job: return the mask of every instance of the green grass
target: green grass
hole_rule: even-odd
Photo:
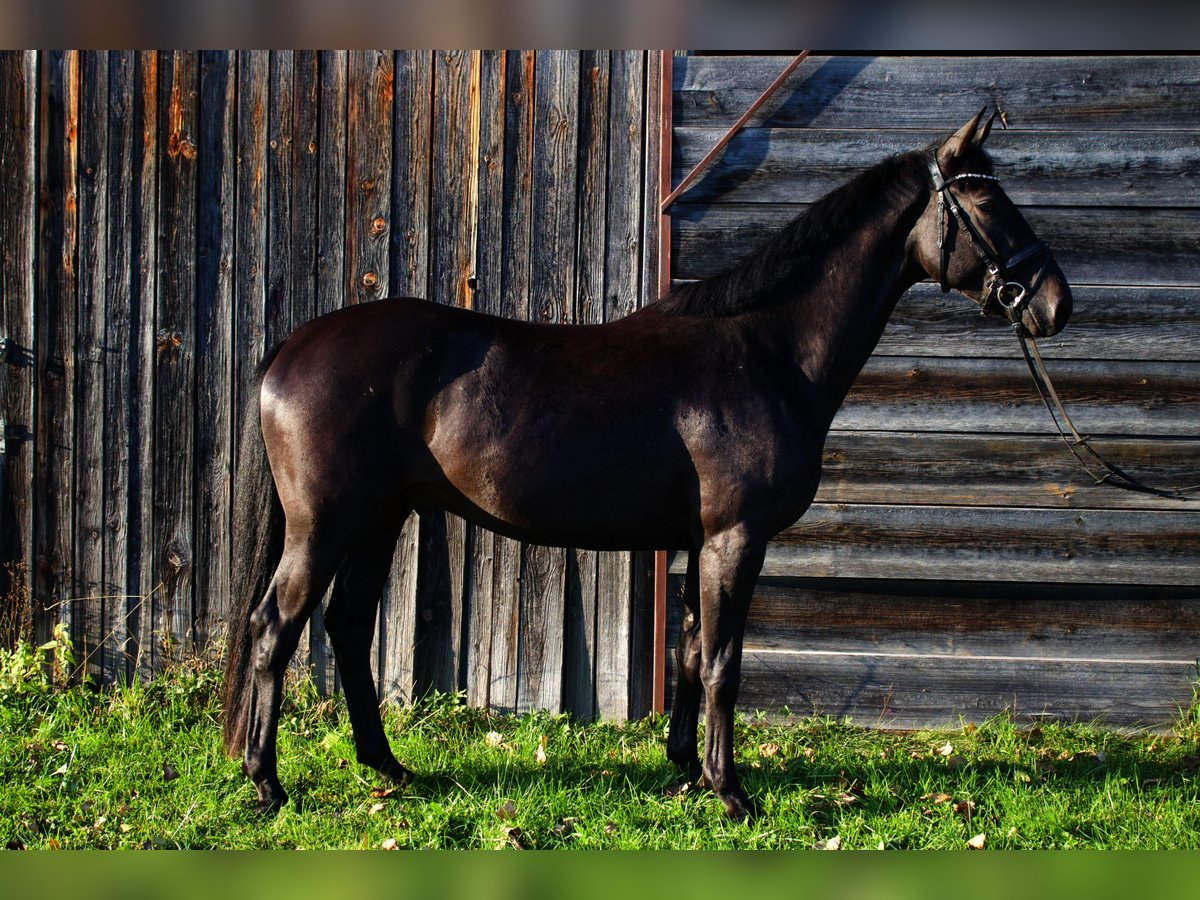
[[[888,734],[815,717],[783,726],[744,717],[737,727],[738,771],[760,814],[747,823],[729,823],[711,793],[695,789],[671,796],[665,791],[678,777],[665,755],[666,720],[654,718],[626,724],[583,724],[544,713],[502,718],[467,706],[457,696],[432,696],[407,709],[388,708],[385,722],[397,756],[419,775],[412,787],[394,790],[356,763],[345,705],[318,697],[308,681],[289,684],[280,730],[280,775],[293,801],[274,819],[255,814],[253,789],[219,745],[219,674],[210,663],[177,667],[147,684],[96,690],[86,687],[0,690],[0,842],[31,848],[373,848],[382,846],[488,848],[813,848],[837,839],[842,849],[966,848],[969,838],[986,834],[986,848],[1194,848],[1200,845],[1197,714],[1188,711],[1170,735],[1126,734],[1083,725],[1019,727],[1006,716],[951,731]],[[179,775],[165,778],[164,763]]]

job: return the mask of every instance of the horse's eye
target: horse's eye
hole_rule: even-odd
[[[992,213],[995,208],[995,203],[989,199],[978,203],[978,209],[984,213]]]

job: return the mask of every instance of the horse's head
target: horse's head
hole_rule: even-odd
[[[1003,316],[1022,327],[1033,337],[1054,335],[1064,327],[1072,310],[1072,291],[1046,243],[1039,240],[992,173],[992,163],[982,148],[996,114],[983,123],[983,109],[955,134],[930,152],[927,163],[931,187],[929,203],[913,231],[909,251],[923,270],[947,291],[952,287],[978,303],[984,313]]]

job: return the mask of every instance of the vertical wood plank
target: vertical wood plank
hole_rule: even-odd
[[[37,119],[38,53],[30,51],[0,53],[0,103],[5,111],[5,124],[0,130],[0,158],[5,162],[0,177],[6,200],[0,207],[0,297],[0,328],[19,350],[19,360],[0,367],[0,409],[5,417],[4,452],[0,490],[0,596],[24,592],[31,597],[34,570],[33,555],[33,515],[34,447],[29,440],[33,429],[35,371],[33,367],[36,246],[38,242],[37,181],[38,123]]]
[[[293,270],[294,258],[292,217],[294,194],[293,156],[295,53],[289,50],[272,50],[269,55],[268,116],[266,249],[267,255],[265,334],[265,346],[269,348],[287,336],[292,326],[291,304],[294,286]]]
[[[104,469],[103,448],[106,440],[124,440],[119,431],[106,429],[104,416],[105,321],[106,317],[105,288],[107,277],[105,242],[107,231],[108,58],[104,52],[88,51],[80,55],[79,188],[79,253],[75,404],[74,581],[72,591],[76,660],[82,672],[95,678],[103,674],[102,657],[105,640],[103,526]]]
[[[131,464],[129,472],[130,516],[129,522],[130,576],[138,586],[127,604],[131,634],[130,665],[140,681],[148,679],[153,673],[155,606],[160,603],[161,585],[157,583],[154,547],[154,459],[155,413],[154,399],[156,342],[155,313],[158,278],[158,179],[160,136],[158,113],[159,55],[146,50],[138,55],[133,113],[133,227],[134,276],[131,286],[131,324],[137,351],[131,356],[133,395],[131,414]]]
[[[659,213],[660,196],[658,163],[661,143],[660,125],[663,96],[661,59],[663,51],[652,51],[647,54],[644,71],[645,125],[642,135],[642,202],[641,281],[639,295],[639,307],[651,302],[658,297]],[[642,717],[651,711],[653,700],[653,553],[638,552],[633,555],[633,585],[631,598],[630,645],[630,717]]]
[[[479,63],[479,147],[477,165],[478,200],[474,303],[477,310],[498,315],[501,307],[503,263],[505,109],[505,53],[501,51],[482,51]],[[467,624],[465,689],[468,703],[474,706],[488,706],[492,674],[492,654],[496,594],[501,588],[496,581],[496,546],[502,539],[489,530],[479,528],[474,531],[468,572],[470,604]]]
[[[351,51],[349,62],[347,145],[347,228],[346,267],[348,276],[347,295],[351,302],[362,302],[387,296],[389,289],[388,226],[391,198],[394,59],[392,54],[379,51]]]
[[[532,230],[530,249],[530,320],[557,324],[568,321],[575,298],[576,192],[578,157],[579,58],[575,52],[538,51],[534,89],[534,132],[536,139],[533,157]],[[521,605],[522,630],[518,709],[560,710],[562,702],[562,659],[565,617],[566,552],[558,548],[530,546],[524,550]]]
[[[194,613],[194,517],[196,300],[196,217],[198,56],[192,52],[176,52],[165,55],[160,65],[160,132],[162,137],[159,179],[159,276],[155,315],[155,389],[154,542],[156,583],[162,583],[161,634],[165,651],[182,652],[192,644]]]
[[[293,279],[289,306],[288,327],[289,331],[312,319],[316,312],[317,268],[317,248],[319,161],[318,151],[319,127],[319,80],[318,57],[316,51],[296,51],[294,61],[292,155],[293,189],[291,230]],[[306,624],[294,661],[304,671],[311,671],[312,661],[311,648],[315,642],[319,646],[318,655],[322,658],[328,657],[322,620],[315,616]]]
[[[577,195],[578,238],[575,258],[576,284],[570,320],[579,323],[598,323],[604,321],[604,289],[606,226],[605,209],[609,122],[610,55],[608,51],[582,51],[580,55],[578,168]],[[578,717],[587,721],[595,716],[596,613],[600,554],[594,550],[568,550],[564,632],[563,689],[563,707]]]
[[[103,592],[105,596],[103,629],[107,639],[101,661],[101,678],[108,684],[130,676],[128,610],[141,592],[136,570],[130,567],[131,503],[138,502],[130,493],[130,470],[140,427],[133,417],[135,409],[133,375],[137,370],[133,307],[134,251],[134,122],[136,55],[130,52],[111,52],[108,61],[107,231],[104,250],[109,277],[105,281],[104,388],[103,417],[114,438],[103,442],[104,499],[102,552],[104,557]]]
[[[342,307],[345,301],[344,286],[346,166],[346,121],[347,55],[344,51],[321,51],[318,55],[318,111],[315,269],[314,315],[321,315]],[[318,691],[326,696],[333,691],[336,681],[335,661],[324,630],[324,616],[329,594],[314,611],[309,635],[310,665]]]
[[[606,212],[606,232],[603,311],[604,320],[611,321],[627,316],[639,306],[642,236],[643,137],[645,124],[645,51],[613,51],[611,72]],[[624,720],[630,715],[630,636],[632,605],[632,553],[600,553],[597,591],[595,687],[597,716],[605,719]]]
[[[527,318],[529,307],[529,269],[528,260],[531,232],[533,117],[534,55],[532,51],[509,51],[504,62],[504,83],[499,87],[505,102],[502,168],[504,175],[499,301],[498,314],[511,318]],[[519,542],[496,535],[493,550],[493,589],[492,642],[490,660],[489,701],[492,708],[502,712],[516,711],[518,701],[521,621],[520,608],[522,550]]]
[[[234,290],[235,326],[233,379],[234,387],[233,447],[236,455],[241,429],[241,413],[248,401],[247,393],[253,380],[255,370],[265,351],[267,195],[267,126],[269,95],[269,57],[267,51],[243,51],[238,54],[237,117],[237,166],[235,190],[236,221]]]
[[[70,51],[45,53],[41,75],[39,198],[38,308],[35,320],[37,369],[35,408],[34,575],[34,629],[37,642],[48,640],[55,621],[61,620],[70,625],[71,611],[69,600],[72,590],[74,427],[73,391],[75,378],[77,227],[78,52]]]
[[[349,56],[348,83],[346,207],[347,214],[345,253],[348,303],[364,302],[389,296],[391,265],[388,237],[392,198],[395,56],[388,51],[352,51]],[[389,690],[381,665],[381,655],[388,645],[387,623],[396,574],[403,561],[398,553],[393,568],[393,577],[384,590],[371,657],[372,668],[378,691],[383,697]]]
[[[394,164],[390,217],[372,224],[390,243],[390,296],[429,296],[429,241],[428,220],[431,159],[430,155],[433,58],[430,51],[407,51],[397,54],[396,65],[393,160]],[[381,695],[407,701],[416,695],[416,668],[417,614],[421,525],[418,515],[410,514],[401,530],[391,573],[381,601],[380,620],[382,663]]]
[[[231,534],[233,332],[234,313],[234,263],[236,187],[236,56],[231,51],[203,52],[200,61],[200,91],[198,160],[196,362],[196,542],[195,596],[197,640],[202,647],[228,614],[232,557]]]
[[[478,54],[465,51],[436,51],[433,56],[433,108],[430,169],[429,296],[434,302],[470,308],[473,304],[477,201],[476,167],[478,139]],[[458,688],[466,597],[465,586],[468,533],[465,521],[455,515],[437,512],[421,517],[414,676],[417,692],[429,690],[452,691]]]

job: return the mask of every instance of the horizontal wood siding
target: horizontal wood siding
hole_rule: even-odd
[[[813,509],[771,544],[748,628],[741,701],[744,707],[851,716],[864,722],[911,728],[977,718],[1011,707],[1019,713],[1162,725],[1191,701],[1200,641],[1200,515],[1195,505],[1093,485],[1057,437],[1008,329],[958,295],[924,282],[907,293],[839,414],[825,447],[823,480]],[[1153,484],[1195,485],[1200,479],[1200,126],[1190,111],[1200,98],[1200,59],[1193,57],[862,57],[809,57],[672,209],[672,276],[677,282],[707,277],[728,268],[821,196],[887,155],[927,146],[958,127],[986,103],[1002,111],[988,144],[1004,187],[1053,250],[1075,291],[1075,313],[1064,333],[1040,342],[1058,389],[1078,424],[1107,456]],[[676,183],[786,64],[787,57],[690,57],[675,62],[674,165]],[[673,590],[680,589],[685,556],[671,559]]]
[[[3,332],[16,348],[0,376],[0,411],[7,428],[0,498],[0,561],[14,566],[0,588],[30,591],[35,636],[45,640],[60,619],[70,626],[90,672],[104,679],[148,674],[174,657],[218,645],[229,606],[230,512],[241,412],[257,361],[297,324],[348,304],[405,294],[525,319],[599,322],[642,306],[653,283],[649,179],[656,168],[657,90],[647,52],[87,52],[0,53],[4,115],[0,123]],[[383,599],[372,661],[382,698],[406,700],[428,689],[465,690],[471,703],[500,709],[535,708],[619,718],[643,712],[649,627],[634,609],[643,562],[628,553],[601,554],[520,546],[446,516],[412,517],[404,529]],[[326,692],[337,683],[319,612],[297,658]]]

